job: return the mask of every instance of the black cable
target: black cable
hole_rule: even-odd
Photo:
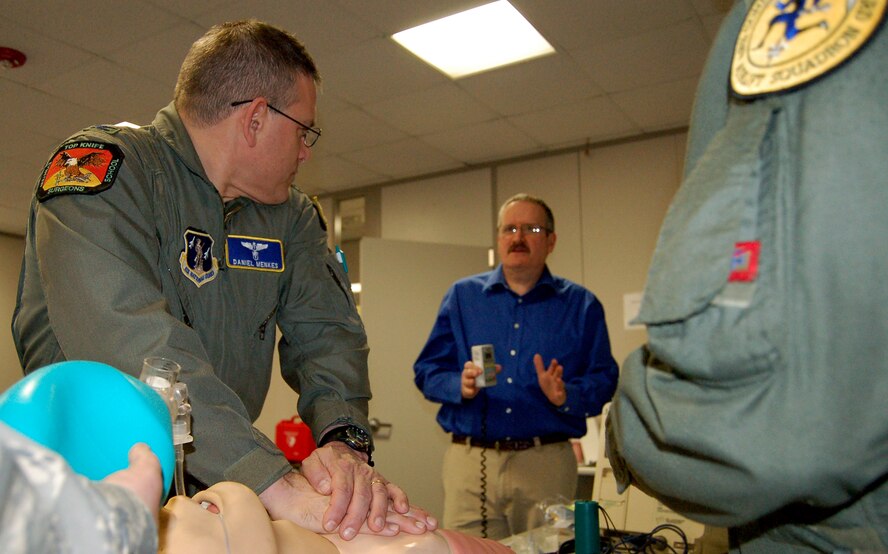
[[[598,508],[599,507],[599,512],[603,513],[605,520],[606,530],[610,530],[617,531],[615,524],[605,509],[604,509],[599,502]]]
[[[487,532],[488,521],[487,510],[487,496],[486,447],[482,446],[480,457],[480,483],[481,489],[480,498],[481,506],[480,510],[481,520],[481,536],[486,539],[488,537]],[[488,401],[487,395],[484,394],[482,400],[481,440],[483,444],[487,444],[487,423]],[[471,438],[468,438],[469,442],[471,445]]]
[[[681,539],[683,547],[683,554],[688,554],[688,542],[687,537],[682,529],[676,525],[666,523],[668,524],[661,524],[650,531],[649,535],[653,538],[658,531],[668,530],[678,535]],[[667,546],[674,552],[676,551],[667,543]]]
[[[677,534],[682,540],[683,554],[687,554],[689,550],[686,536],[682,529],[675,525],[671,524],[663,524],[657,526],[648,533],[627,534],[622,537],[619,542],[610,541],[607,549],[602,548],[602,554],[616,552],[620,549],[632,553],[639,553],[656,552],[657,548],[661,549],[668,548],[673,554],[679,554],[671,544],[662,537],[655,536],[657,533],[663,531],[671,531]]]

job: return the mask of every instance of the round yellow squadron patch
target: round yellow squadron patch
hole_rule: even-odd
[[[736,97],[753,98],[772,93],[795,89],[831,71],[850,59],[869,39],[879,27],[885,14],[888,0],[755,0],[746,16],[735,45],[730,78],[731,89]]]

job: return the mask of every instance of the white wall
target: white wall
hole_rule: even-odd
[[[629,141],[530,160],[497,165],[488,169],[381,187],[381,238],[495,247],[496,212],[503,201],[514,194],[523,192],[542,197],[553,209],[558,237],[555,250],[547,262],[552,272],[584,285],[600,298],[605,308],[615,358],[620,364],[629,353],[647,339],[644,330],[624,329],[623,295],[642,292],[661,221],[680,182],[686,133],[674,133],[642,140]],[[417,325],[430,327],[432,323],[417,321]]]
[[[605,307],[614,355],[620,364],[633,349],[646,342],[646,332],[642,329],[624,329],[623,298],[626,293],[641,293],[645,284],[649,262],[655,247],[660,226],[681,178],[681,171],[686,134],[681,133],[638,142],[633,142],[595,149],[579,155],[581,192],[583,283],[599,297]]]
[[[485,169],[425,180],[418,182],[382,187],[382,237],[387,239],[490,247],[495,227],[491,224],[492,202],[490,169]]]
[[[24,240],[20,237],[0,234],[0,259],[5,260],[0,266],[0,391],[5,390],[24,375],[13,342],[11,332],[11,320],[15,305],[18,281],[24,247]]]

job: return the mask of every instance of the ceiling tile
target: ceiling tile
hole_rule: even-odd
[[[568,104],[528,114],[507,118],[511,123],[548,148],[560,148],[640,133],[640,128],[636,125],[607,97],[596,97],[578,103]]]
[[[208,27],[226,20],[255,17],[289,29],[304,41],[322,74],[317,119],[325,134],[296,180],[309,192],[332,192],[404,179],[418,179],[437,172],[674,126],[685,125],[695,86],[711,39],[732,0],[510,0],[556,47],[558,53],[453,81],[390,40],[392,33],[490,0],[250,0],[204,0],[195,3],[176,0],[80,1],[75,5],[57,0],[5,2],[0,18],[0,43],[25,51],[29,62],[19,69],[0,70],[0,138],[0,192],[15,186],[8,198],[29,197],[35,180],[54,147],[82,127],[98,123],[114,123],[123,119],[150,124],[157,110],[169,102],[179,66],[192,41]]]
[[[445,83],[415,93],[394,97],[374,103],[369,103],[364,107],[370,114],[411,135],[421,135],[493,119],[497,116],[497,113],[483,105],[452,83]],[[441,118],[440,113],[446,113],[449,117]]]
[[[66,44],[75,45],[92,53],[105,54],[159,32],[180,22],[181,18],[147,2],[132,0],[125,2],[115,2],[110,10],[107,0],[80,0],[75,4],[62,0],[41,0],[21,2],[4,2],[2,17],[20,25]]]
[[[517,9],[557,48],[575,50],[645,33],[652,30],[664,28],[691,17],[694,13],[687,0],[544,0],[511,0]]]
[[[163,85],[153,80],[136,74],[121,66],[106,60],[99,60],[81,67],[78,71],[67,73],[57,78],[41,83],[40,88],[46,92],[74,103],[112,114],[113,121],[106,120],[93,123],[115,123],[124,120],[141,125],[150,124],[156,112],[172,100],[172,91],[169,85]]]
[[[331,1],[301,0],[289,0],[285,3],[278,0],[251,0],[247,2],[234,2],[204,14],[197,18],[198,22],[207,27],[226,21],[254,18],[285,29],[295,35],[306,47],[320,67],[323,76],[322,54],[339,51],[380,35],[378,29],[368,28],[364,22],[356,20],[352,15]]]
[[[0,79],[0,96],[4,102],[4,108],[0,113],[0,128],[3,134],[10,133],[14,134],[23,129],[29,129],[42,135],[56,138],[56,144],[81,128],[98,123],[109,122],[109,113],[72,103],[70,99],[57,97],[35,89]]]
[[[535,152],[542,150],[542,146],[527,135],[503,119],[499,119],[471,126],[423,136],[422,140],[453,157],[468,163],[480,163]]]
[[[645,132],[676,128],[688,125],[698,78],[688,78],[668,83],[663,83],[652,86],[614,94],[611,97],[624,113],[629,114],[633,122]]]
[[[395,143],[380,145],[371,148],[341,155],[347,160],[354,162],[393,179],[403,178],[430,173],[462,166],[460,162],[436,149],[416,139],[406,139]]]
[[[459,80],[458,85],[502,115],[513,115],[532,111],[601,94],[603,91],[581,71],[570,56],[560,53],[502,68],[496,71],[482,73]]]
[[[336,154],[382,144],[395,142],[406,138],[405,134],[399,130],[357,108],[349,108],[345,110],[320,115],[319,120],[323,133],[320,140],[315,148],[319,152]]]
[[[325,61],[321,71],[324,76],[324,86],[326,93],[356,104],[363,104],[382,100],[394,96],[425,89],[448,81],[446,77],[408,52],[391,39],[373,39],[363,43],[357,48],[348,52],[333,55]]]
[[[4,20],[0,20],[0,46],[10,47],[21,51],[27,58],[25,64],[17,68],[0,71],[0,78],[12,80],[20,83],[33,85],[47,79],[75,70],[80,66],[96,59],[95,55],[77,47],[66,44],[40,34],[20,25]]]
[[[714,15],[717,14],[723,14],[730,10],[735,3],[735,0],[690,0],[696,12],[702,16]]]
[[[666,82],[686,77],[694,77],[699,75],[709,48],[709,41],[704,32],[701,23],[695,18],[670,27],[623,39],[616,40],[600,47],[586,49],[572,53],[577,62],[591,78],[609,92],[622,91],[659,82]]]
[[[205,14],[218,13],[218,11],[226,5],[235,3],[241,4],[240,0],[202,0],[199,2],[184,2],[181,0],[147,0],[151,3],[183,18],[192,19],[196,21],[197,18]]]
[[[371,5],[365,0],[334,0],[356,17],[365,21],[388,36],[400,31],[488,3],[494,0],[387,0],[383,2],[376,2]]]
[[[299,188],[308,194],[313,195],[325,194],[385,181],[388,177],[379,173],[372,171],[361,165],[341,158],[337,156],[328,156],[323,158],[310,160],[301,168],[296,178],[296,183]]]
[[[166,29],[156,34],[113,52],[108,57],[119,65],[161,84],[168,88],[168,99],[172,99],[175,86],[180,66],[194,41],[204,34],[207,29],[189,21]]]

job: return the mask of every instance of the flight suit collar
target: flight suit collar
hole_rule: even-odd
[[[177,155],[184,164],[193,172],[204,180],[207,184],[212,185],[205,171],[185,126],[173,102],[171,102],[156,114],[153,124],[161,137]]]

